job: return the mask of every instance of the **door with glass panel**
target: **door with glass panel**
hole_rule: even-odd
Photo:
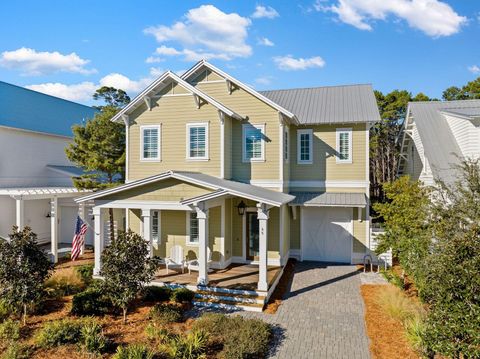
[[[246,221],[246,258],[249,260],[258,260],[259,252],[259,223],[257,215],[257,212],[247,212],[246,215],[247,216]]]

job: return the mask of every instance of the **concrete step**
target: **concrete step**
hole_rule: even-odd
[[[260,304],[264,304],[266,298],[265,296],[245,295],[238,295],[226,293],[217,293],[206,291],[197,291],[195,297],[197,298],[215,300],[220,300],[227,303],[237,303]]]
[[[237,302],[229,300],[230,301],[225,301],[220,299],[204,298],[195,298],[192,303],[197,306],[205,307],[218,308],[228,310],[240,310],[258,312],[262,312],[264,304],[255,303],[251,303]]]

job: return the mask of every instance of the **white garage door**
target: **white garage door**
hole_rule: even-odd
[[[352,208],[320,207],[304,207],[302,210],[302,228],[301,228],[303,260],[349,263],[351,262],[352,234]]]

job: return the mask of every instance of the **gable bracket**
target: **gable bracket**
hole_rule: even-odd
[[[151,97],[147,96],[143,96],[145,97],[143,98],[146,104],[149,111],[153,110],[152,109],[151,102]]]
[[[227,79],[226,81],[227,89],[228,93],[231,95],[233,91],[233,85],[231,81]]]
[[[223,125],[225,121],[225,113],[223,111],[219,110],[218,111],[219,119],[221,124]]]
[[[126,127],[127,126],[129,125],[129,116],[124,114],[124,115],[121,116],[123,121]]]
[[[288,124],[288,123],[284,115],[280,112],[278,112],[279,124],[285,126]]]

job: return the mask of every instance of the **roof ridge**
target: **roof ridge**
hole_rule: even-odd
[[[466,99],[464,100],[457,100],[441,101],[443,100],[437,101],[433,100],[427,101],[409,101],[408,104],[452,104],[470,102],[480,102],[480,99]]]
[[[336,85],[319,86],[309,87],[299,87],[291,88],[281,89],[263,90],[259,91],[260,93],[276,91],[282,91],[303,90],[317,89],[332,88],[343,87],[364,86],[372,86],[372,84],[370,83],[358,83],[360,84],[356,84]]]

